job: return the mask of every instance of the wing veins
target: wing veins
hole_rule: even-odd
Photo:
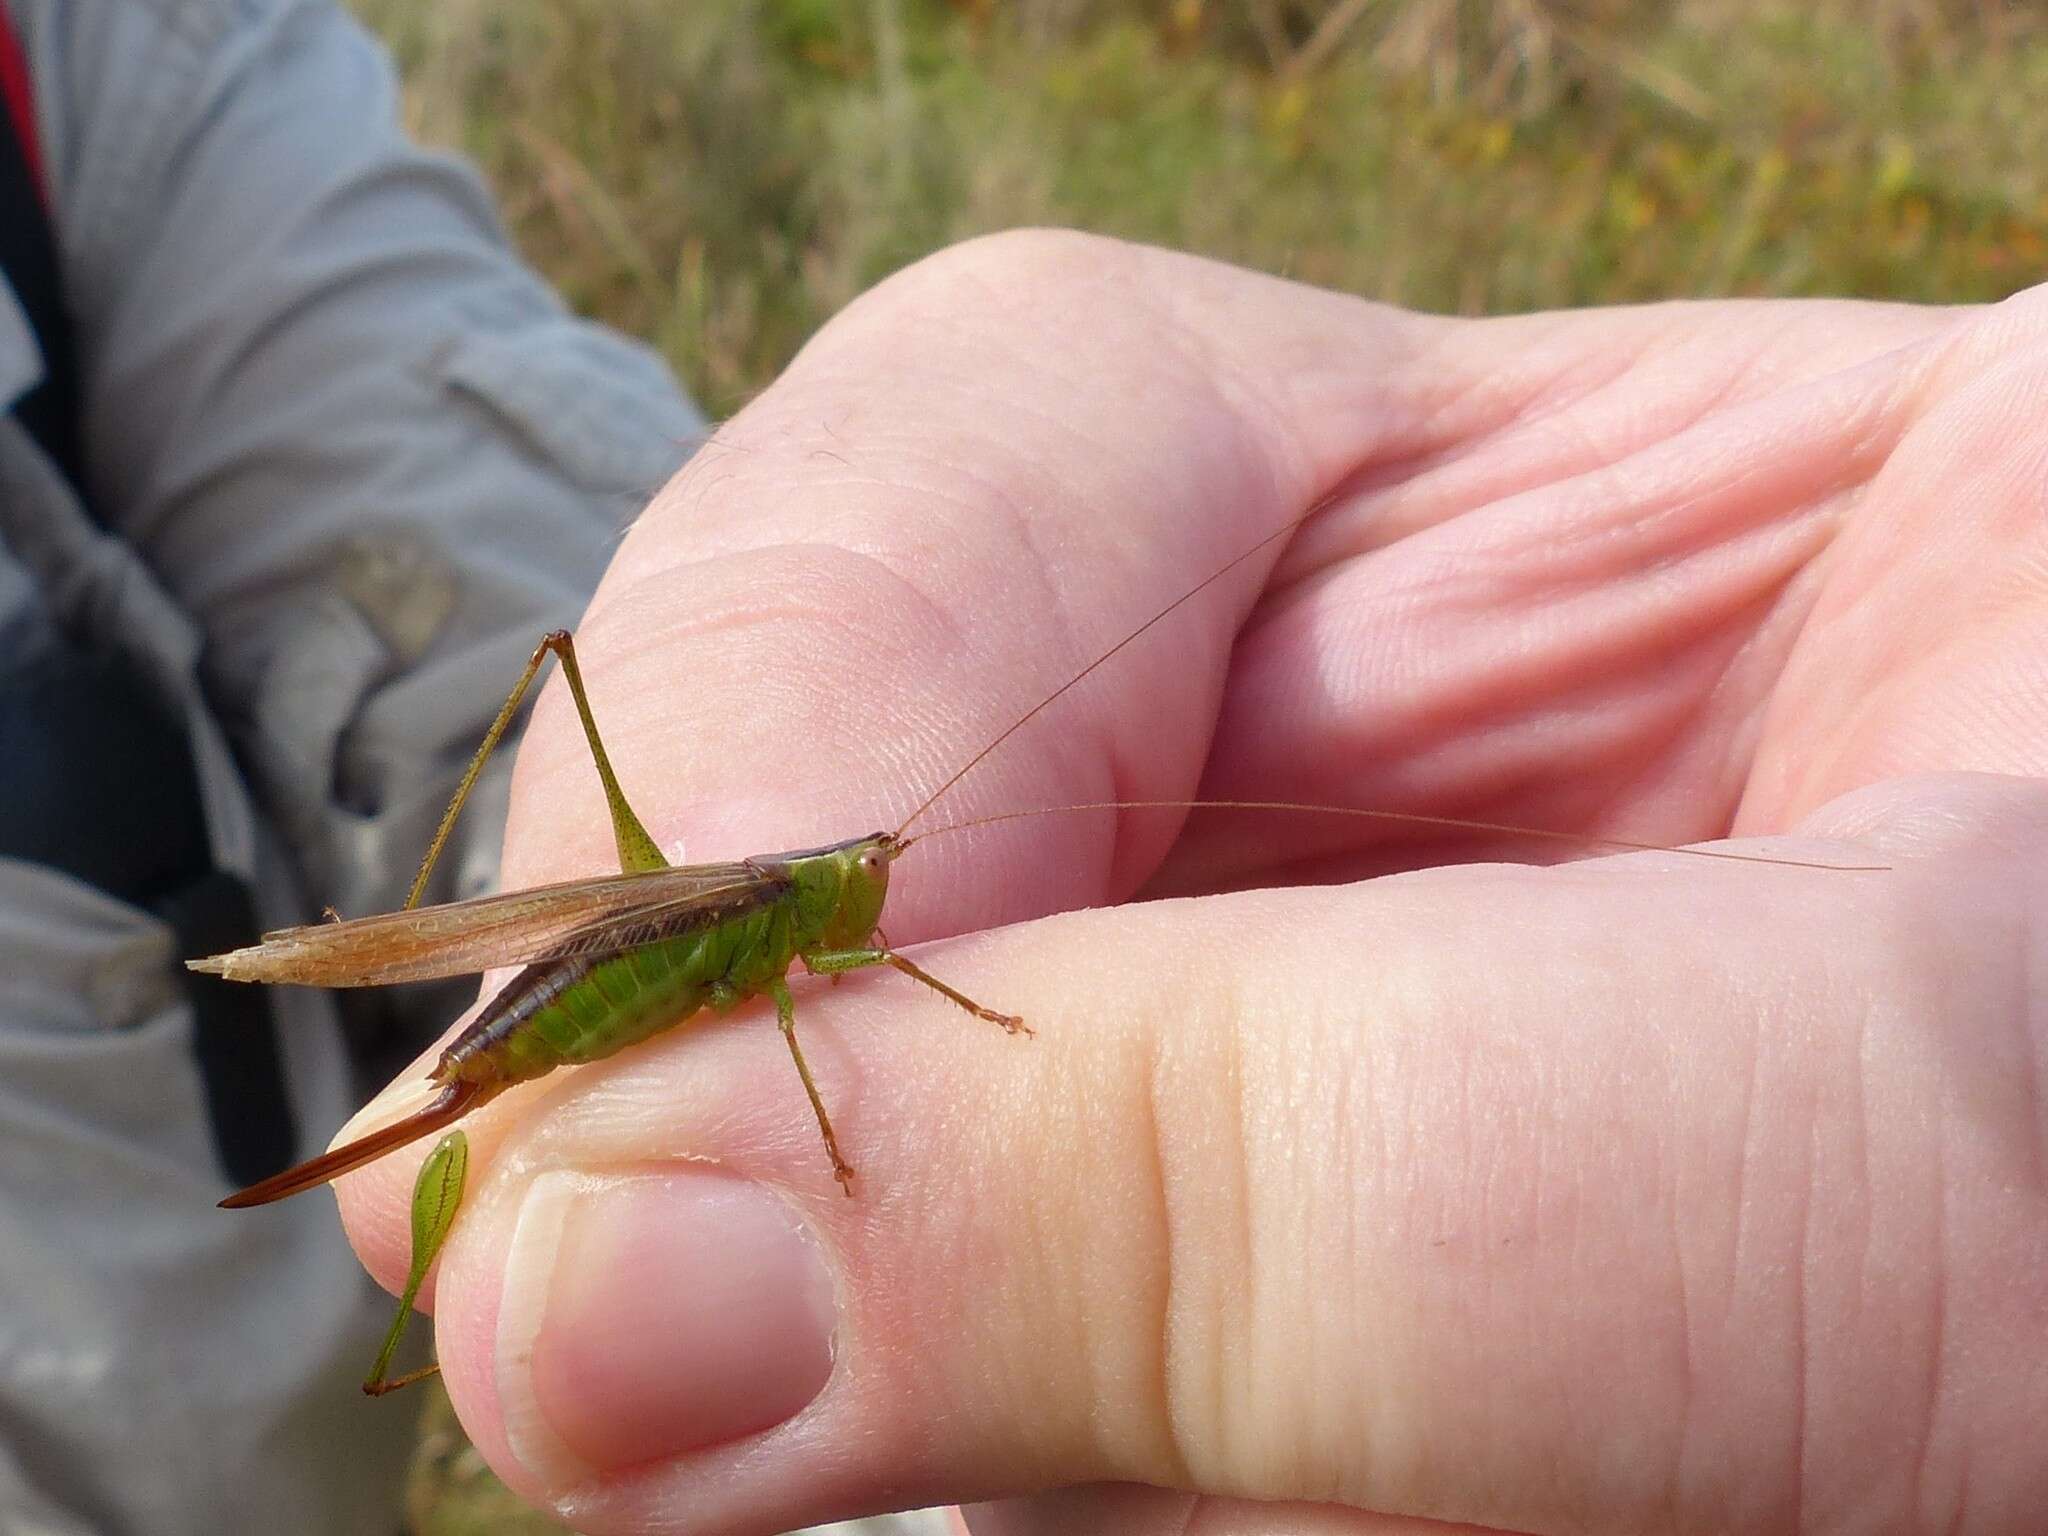
[[[761,868],[747,863],[690,866],[566,882],[424,908],[272,931],[254,946],[187,963],[230,979],[334,987],[382,984],[477,973],[495,966],[530,962],[553,955],[572,934],[593,932],[647,910],[687,910],[693,903],[725,901],[772,881]]]
[[[779,898],[792,887],[788,879],[763,876],[758,880],[625,910],[567,934],[558,945],[536,959],[536,964],[575,958],[598,960],[651,943],[670,939],[745,915]]]

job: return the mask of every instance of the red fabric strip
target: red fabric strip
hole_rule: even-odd
[[[0,2],[0,100],[4,100],[18,142],[39,196],[47,209],[49,205],[49,190],[37,133],[33,94],[24,53],[5,4]]]

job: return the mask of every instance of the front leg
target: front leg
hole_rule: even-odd
[[[886,947],[867,947],[844,950],[819,950],[801,954],[802,963],[813,973],[833,976],[872,965],[886,964],[937,992],[978,1018],[997,1024],[1012,1034],[1033,1034],[1021,1017],[1001,1013],[983,1006],[926,972],[902,955]]]

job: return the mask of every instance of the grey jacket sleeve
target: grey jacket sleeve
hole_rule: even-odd
[[[83,354],[89,493],[99,520],[140,554],[204,633],[203,676],[269,814],[320,898],[352,912],[390,906],[401,892],[450,782],[540,631],[575,620],[623,525],[683,459],[702,426],[660,361],[648,350],[573,318],[511,252],[474,177],[402,136],[392,72],[377,45],[328,0],[63,0],[25,6],[49,135],[64,261]],[[488,807],[476,824],[494,851]]]

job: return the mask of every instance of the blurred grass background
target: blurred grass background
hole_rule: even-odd
[[[482,164],[520,244],[579,307],[660,344],[708,411],[722,417],[764,385],[821,321],[887,272],[960,237],[1020,223],[1053,222],[1155,241],[1425,309],[1473,313],[1679,296],[1821,293],[1945,301],[1992,299],[2036,280],[2048,254],[2048,10],[1990,0],[1813,0],[1805,5],[1699,0],[468,0],[355,0],[403,67],[413,130]]]
[[[1949,302],[1996,299],[2048,274],[2048,7],[1995,0],[1644,0],[435,0],[353,0],[400,62],[414,133],[472,156],[492,182],[516,240],[578,308],[657,343],[714,418],[729,414],[768,382],[822,320],[885,274],[950,241],[1023,222],[1071,225],[1176,246],[1414,307],[1472,313],[1677,297],[1828,294]],[[430,1402],[412,1509],[421,1536],[552,1530],[496,1488],[440,1401]]]

